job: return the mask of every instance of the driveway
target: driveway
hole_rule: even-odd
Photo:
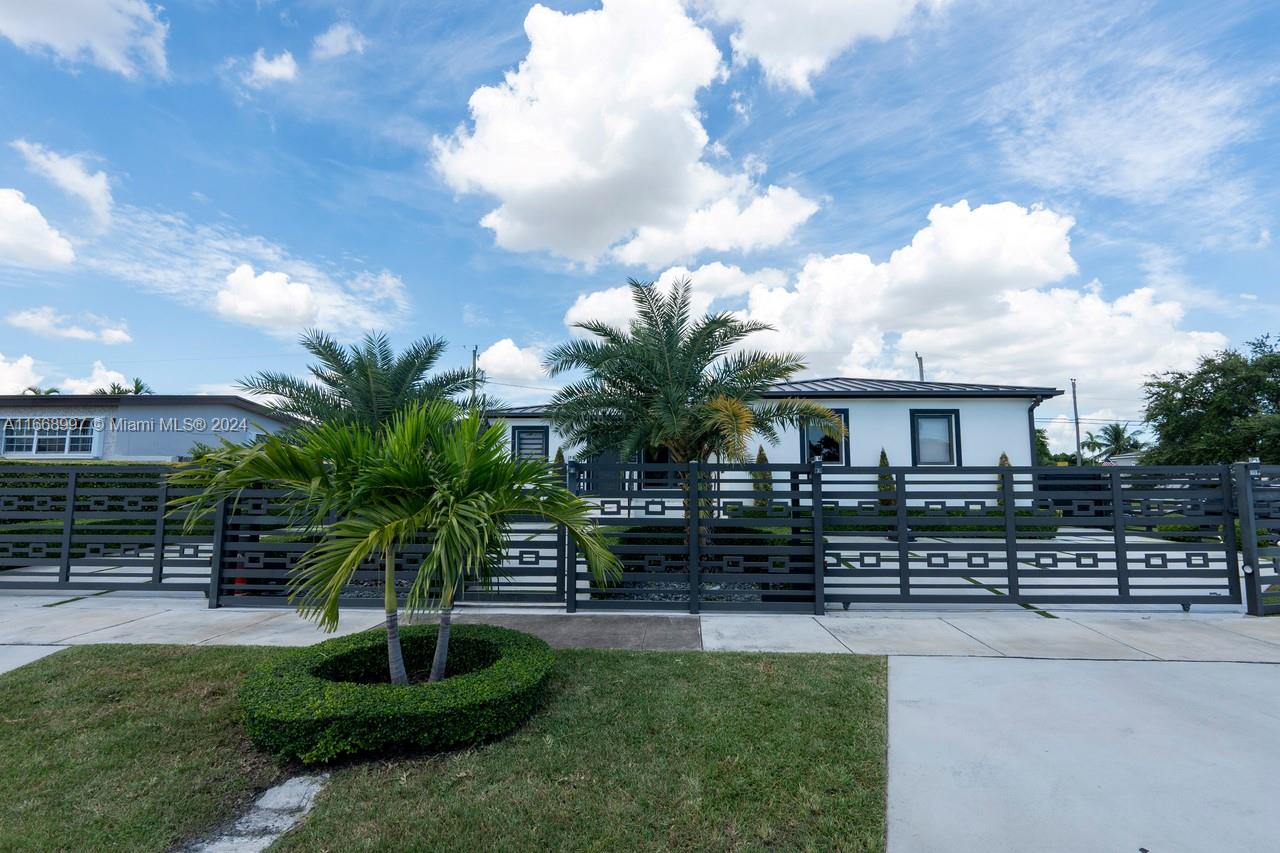
[[[1274,819],[1276,770],[1280,765],[1280,668],[1265,664],[898,657],[890,659],[888,853],[994,853],[998,851],[1041,851],[1045,853],[1252,853],[1276,847]]]

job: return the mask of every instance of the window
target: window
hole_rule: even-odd
[[[93,453],[95,433],[92,420],[60,417],[28,418],[7,419],[4,426],[3,454],[65,455],[87,455]]]
[[[809,462],[819,458],[824,464],[847,465],[849,446],[848,435],[843,439],[836,439],[827,435],[817,425],[811,425],[804,428],[801,435],[801,450],[802,462]],[[848,433],[849,417],[847,409],[832,409],[843,421]]]
[[[961,464],[959,432],[959,410],[911,410],[911,415],[912,465],[933,465],[956,466]]]
[[[512,446],[514,454],[519,458],[547,460],[549,454],[549,428],[544,426],[517,426],[512,428]]]

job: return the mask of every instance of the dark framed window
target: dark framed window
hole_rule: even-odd
[[[912,461],[913,466],[957,466],[962,465],[959,410],[910,410]]]
[[[513,426],[511,443],[514,455],[521,458],[545,460],[549,458],[549,426]]]
[[[845,409],[832,409],[843,421],[847,433],[843,439],[835,439],[827,435],[817,425],[810,425],[801,429],[801,461],[805,463],[820,459],[824,464],[847,465],[849,457],[850,431],[849,411]]]

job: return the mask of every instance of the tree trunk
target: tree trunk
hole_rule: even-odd
[[[391,684],[408,684],[398,629],[398,604],[395,583],[394,559],[388,554],[385,562],[384,589],[384,605],[386,616],[388,665]]]
[[[451,601],[446,605],[443,601],[439,624],[437,641],[433,659],[432,666],[429,677],[429,682],[436,682],[444,677],[447,661],[451,622],[452,604]]]

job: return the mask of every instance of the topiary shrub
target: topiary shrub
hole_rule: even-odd
[[[526,720],[537,706],[554,661],[554,654],[544,640],[497,626],[459,625],[452,628],[448,669],[444,679],[430,684],[425,681],[434,651],[437,625],[402,627],[400,635],[407,671],[421,673],[422,682],[396,686],[387,681],[386,639],[383,631],[368,631],[290,651],[248,677],[239,692],[245,727],[252,741],[264,750],[309,764],[325,763],[344,756],[372,755],[396,751],[456,748],[505,736]]]

